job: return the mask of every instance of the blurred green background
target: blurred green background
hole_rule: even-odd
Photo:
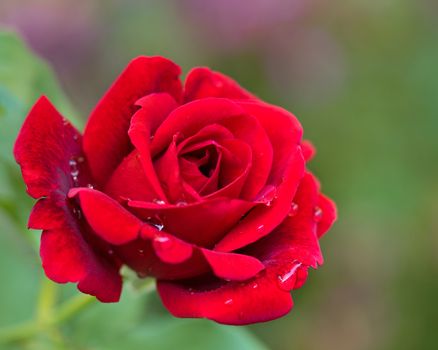
[[[337,201],[340,220],[321,242],[326,263],[317,271],[312,271],[305,287],[294,292],[295,308],[289,315],[273,322],[245,327],[223,327],[204,321],[172,320],[153,297],[145,302],[138,292],[129,292],[122,304],[107,306],[95,305],[63,327],[59,349],[226,349],[308,349],[432,349],[438,342],[438,140],[438,3],[434,0],[246,0],[242,1],[222,0],[124,0],[52,0],[43,1],[1,0],[0,5],[0,24],[21,34],[31,48],[52,65],[70,103],[58,91],[57,84],[49,70],[9,36],[0,36],[0,276],[0,327],[27,319],[32,315],[41,277],[39,261],[22,235],[29,208],[9,153],[19,125],[27,110],[40,93],[47,93],[69,118],[77,117],[77,125],[82,124],[92,107],[130,59],[138,55],[162,55],[174,60],[187,72],[191,67],[205,65],[228,74],[263,99],[293,111],[304,125],[305,136],[316,145],[318,152],[310,167],[322,181],[324,192]],[[31,349],[49,349],[43,338],[27,345]],[[74,287],[61,287],[61,298],[74,294]],[[24,236],[33,242],[38,234]]]

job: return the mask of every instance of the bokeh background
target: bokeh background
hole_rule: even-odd
[[[227,347],[238,349],[253,334],[259,347],[278,350],[357,349],[433,349],[438,342],[438,72],[438,3],[434,0],[216,0],[61,0],[40,1],[0,0],[0,23],[20,33],[30,47],[53,66],[59,80],[79,117],[85,120],[92,107],[129,60],[138,55],[162,55],[174,60],[187,72],[191,67],[205,65],[228,74],[263,99],[293,111],[303,124],[306,137],[316,145],[318,152],[310,167],[322,181],[324,192],[337,201],[340,219],[322,241],[326,264],[317,271],[312,271],[305,287],[294,292],[295,308],[288,316],[273,322],[245,327],[245,336],[233,338]],[[0,326],[24,319],[36,296],[40,274],[39,262],[32,256],[23,239],[17,238],[4,205],[2,219],[0,244]],[[166,314],[152,303],[150,316]],[[84,310],[85,325],[94,316]],[[97,349],[90,344],[76,349]],[[200,333],[206,323],[196,323]],[[109,319],[119,317],[108,312]],[[219,336],[216,343],[225,345]]]

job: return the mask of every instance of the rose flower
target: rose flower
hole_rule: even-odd
[[[275,319],[289,312],[293,304],[290,291],[301,287],[307,279],[309,266],[315,268],[323,262],[318,240],[335,221],[336,210],[332,201],[321,194],[318,182],[305,166],[314,153],[313,145],[302,141],[302,128],[295,116],[285,110],[262,101],[242,88],[232,79],[206,68],[195,68],[188,75],[183,86],[179,80],[180,68],[163,57],[138,57],[131,62],[94,109],[82,135],[61,115],[44,96],[39,99],[29,113],[19,133],[14,149],[29,195],[38,200],[30,216],[28,227],[42,230],[40,253],[43,267],[48,278],[58,283],[75,282],[83,293],[91,294],[103,302],[118,302],[122,290],[121,266],[126,265],[140,276],[156,278],[158,292],[165,307],[176,317],[202,317],[226,324],[247,324]]]

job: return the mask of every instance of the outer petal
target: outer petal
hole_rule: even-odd
[[[65,120],[53,106],[46,97],[41,97],[31,110],[20,131],[14,147],[14,155],[21,168],[24,180],[27,186],[27,191],[32,197],[37,198],[49,195],[52,191],[59,190],[65,193],[75,184],[72,175],[79,176],[78,159],[82,161],[81,152],[80,135],[69,122]]]
[[[267,321],[283,316],[290,311],[293,305],[290,293],[278,288],[275,277],[267,271],[263,271],[252,280],[244,283],[238,282],[224,282],[211,286],[196,286],[196,281],[192,284],[180,284],[158,280],[157,285],[158,292],[165,307],[176,317],[186,317],[207,318],[223,324],[242,325]]]
[[[320,194],[319,198],[318,205],[322,213],[322,215],[318,224],[317,230],[317,234],[319,238],[323,236],[330,228],[336,220],[337,216],[337,209],[335,203],[329,198],[324,195]]]
[[[87,229],[84,225],[79,223],[67,208],[63,199],[44,198],[39,200],[33,211],[29,225],[36,229],[44,229],[42,234],[40,251],[43,267],[47,276],[57,283],[78,282],[78,289],[85,293],[93,295],[103,302],[117,302],[120,298],[122,283],[117,264],[108,256],[104,257],[102,253],[92,250],[90,246],[84,239],[84,234]]]
[[[184,102],[188,102],[197,99],[209,97],[218,97],[234,99],[255,99],[257,98],[241,87],[232,79],[220,73],[211,70],[205,67],[198,67],[190,71],[186,79],[184,90]]]
[[[138,57],[131,62],[95,108],[88,121],[84,134],[84,150],[90,163],[92,173],[97,182],[103,185],[112,171],[130,150],[130,142],[127,134],[131,118],[135,111],[135,102],[143,96],[156,92],[166,92],[172,95],[176,100],[180,100],[181,88],[179,78],[180,68],[170,61],[161,57]]]
[[[142,225],[141,221],[121,206],[120,204],[103,193],[89,188],[74,188],[69,193],[69,197],[79,196],[80,207],[86,218],[88,223],[96,234],[109,243],[117,245],[124,244],[135,239],[139,236]]]
[[[306,161],[307,162],[311,160],[315,155],[316,153],[316,149],[314,145],[309,141],[304,139],[301,145],[303,151],[303,155]]]

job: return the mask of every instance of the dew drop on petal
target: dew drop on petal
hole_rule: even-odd
[[[258,197],[258,200],[262,202],[267,206],[270,207],[273,203],[273,202],[277,197],[277,189],[276,187],[272,185],[268,185],[262,190]]]
[[[229,306],[233,304],[233,299],[229,298],[231,299],[227,299],[224,303],[224,304]]]
[[[292,290],[295,284],[297,278],[296,273],[298,269],[302,264],[298,261],[294,261],[286,271],[278,276],[278,283],[279,287],[283,290],[288,291]]]
[[[257,289],[258,287],[258,283],[257,282],[253,282],[251,285],[252,290],[253,289]]]
[[[261,224],[263,225],[259,225],[257,228],[257,230],[261,231],[262,230],[264,229],[265,225]]]
[[[164,225],[162,221],[159,216],[154,216],[156,217],[148,217],[146,220],[147,224],[148,224],[151,226],[155,227],[158,231],[162,231],[164,229]]]
[[[313,218],[316,223],[320,222],[322,218],[323,214],[322,209],[319,207],[315,207],[314,213],[314,217]]]
[[[164,200],[159,199],[155,199],[152,201],[156,204],[160,205],[164,205],[166,204]]]
[[[157,236],[154,238],[155,248],[158,250],[165,250],[169,249],[172,245],[173,244],[172,240],[168,237],[164,236]]]
[[[288,216],[290,216],[291,217],[296,215],[298,211],[299,208],[297,203],[293,202],[292,202],[290,210],[288,214]]]
[[[82,213],[80,209],[74,207],[72,210],[73,214],[80,220],[82,217]]]
[[[178,201],[176,204],[177,207],[182,207],[187,206],[188,203],[185,201]]]
[[[91,184],[87,184],[87,187],[90,189],[94,189],[94,186]]]

